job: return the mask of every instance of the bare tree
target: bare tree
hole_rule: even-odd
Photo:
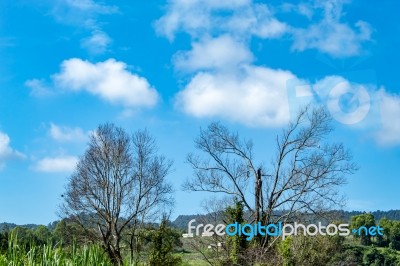
[[[240,139],[237,133],[233,133],[219,123],[211,123],[207,129],[200,131],[199,137],[195,141],[196,147],[202,155],[189,154],[187,160],[194,170],[194,177],[186,181],[183,185],[184,189],[195,191],[204,191],[227,194],[240,200],[248,210],[254,214],[254,222],[261,221],[265,224],[290,221],[295,215],[310,212],[315,214],[342,205],[344,201],[337,189],[346,181],[346,175],[354,173],[357,168],[353,162],[350,154],[341,143],[329,143],[327,137],[333,129],[331,124],[332,120],[328,112],[323,108],[312,109],[308,106],[300,110],[295,120],[291,122],[276,139],[276,152],[271,167],[255,163],[252,142]],[[268,249],[268,237],[263,240],[262,246],[264,251]]]
[[[199,191],[203,191],[217,193],[222,193],[237,198],[243,202],[248,209],[252,210],[251,204],[247,195],[251,175],[256,175],[257,170],[253,163],[253,145],[251,141],[241,140],[237,134],[231,132],[225,127],[218,123],[211,123],[205,131],[201,129],[199,137],[195,139],[196,148],[202,152],[204,156],[192,153],[187,156],[187,162],[191,165],[194,170],[194,178],[186,181],[183,185],[184,190]]]
[[[130,137],[123,129],[111,124],[105,124],[98,127],[95,133],[91,136],[88,149],[78,163],[75,171],[69,179],[64,197],[65,201],[61,208],[63,215],[70,217],[85,229],[86,234],[96,241],[100,241],[112,261],[116,264],[122,264],[121,244],[123,232],[133,223],[139,220],[144,220],[155,213],[166,204],[172,204],[172,187],[164,180],[170,172],[172,163],[163,156],[158,155],[154,140],[147,131],[137,131]]]

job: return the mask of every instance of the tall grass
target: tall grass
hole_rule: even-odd
[[[24,246],[18,244],[18,239],[17,235],[11,234],[8,244],[8,251],[4,254],[0,255],[0,266],[71,266],[75,265],[100,266],[111,266],[112,264],[106,254],[98,245],[94,245],[79,247],[75,244],[69,248],[63,248],[61,245],[57,247],[53,247],[50,245],[37,246],[31,243],[28,247]]]
[[[106,252],[97,244],[79,246],[75,243],[69,246],[64,246],[59,243],[53,246],[53,243],[49,242],[45,245],[38,245],[37,242],[32,241],[28,244],[23,244],[25,241],[19,241],[17,233],[10,233],[9,236],[7,250],[0,251],[0,266],[113,266]],[[142,266],[149,265],[146,256],[142,257],[142,256],[131,258],[127,255],[124,259],[123,266]]]

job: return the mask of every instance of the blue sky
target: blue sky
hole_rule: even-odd
[[[336,130],[330,137],[334,141],[340,141],[350,148],[360,169],[341,190],[348,198],[347,209],[364,210],[378,210],[399,209],[398,198],[400,163],[400,55],[397,51],[400,44],[400,26],[397,13],[400,2],[393,0],[373,3],[359,0],[301,1],[201,0],[139,1],[53,0],[34,1],[22,0],[5,0],[0,2],[0,222],[31,223],[46,224],[58,218],[57,211],[67,178],[79,157],[85,151],[88,134],[101,123],[112,122],[130,131],[146,128],[156,137],[161,151],[174,160],[174,171],[169,177],[176,190],[176,204],[173,216],[201,212],[201,202],[210,195],[180,191],[181,182],[191,175],[191,170],[184,162],[186,154],[194,149],[193,140],[201,128],[216,119],[255,143],[257,161],[268,163],[273,152],[273,138],[303,103],[326,105],[334,118]]]

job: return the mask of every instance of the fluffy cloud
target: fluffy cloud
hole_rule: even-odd
[[[101,54],[106,52],[108,47],[112,43],[112,39],[102,29],[99,19],[100,15],[108,15],[120,12],[117,6],[106,5],[93,0],[56,0],[52,2],[52,13],[57,21],[66,24],[80,27],[88,32],[91,35],[81,40],[81,47],[88,50],[92,54]]]
[[[76,157],[72,156],[61,156],[57,157],[46,157],[38,161],[34,167],[35,170],[40,172],[53,173],[59,172],[64,173],[68,173],[72,172],[75,168],[77,164],[78,160]]]
[[[294,12],[303,16],[310,20],[311,20],[314,14],[314,7],[312,6],[308,3],[303,2],[303,3],[296,4],[288,3],[283,3],[281,7],[282,11],[287,12]]]
[[[87,139],[88,134],[84,132],[81,128],[77,127],[73,128],[63,126],[59,126],[55,124],[51,123],[50,126],[49,133],[52,139],[53,139],[60,142],[70,142],[83,141]]]
[[[291,79],[296,79],[295,75],[287,71],[253,65],[254,57],[249,48],[249,36],[254,35],[264,38],[273,38],[279,36],[286,30],[286,26],[274,18],[272,13],[265,4],[255,5],[248,1],[219,2],[209,1],[205,3],[198,1],[172,1],[168,13],[157,22],[158,31],[172,40],[176,31],[184,30],[193,36],[192,50],[178,52],[173,59],[175,68],[191,75],[191,79],[184,89],[177,94],[175,103],[177,108],[192,116],[199,117],[211,117],[222,118],[252,126],[277,126],[289,121],[289,110],[286,93],[286,82]],[[231,15],[217,12],[226,10]],[[211,37],[214,32],[218,35]]]
[[[156,22],[156,29],[158,33],[167,37],[168,39],[173,40],[176,33],[181,30],[189,33],[194,37],[198,37],[211,32],[219,34],[233,32],[240,35],[255,35],[264,38],[275,38],[281,36],[287,29],[286,24],[277,20],[267,5],[261,4],[253,4],[251,0],[214,1],[210,0],[203,1],[197,0],[192,1],[180,0],[173,0],[169,2],[167,13]]]
[[[353,26],[343,21],[343,5],[348,1],[340,0],[316,1],[312,4],[301,3],[297,5],[289,4],[284,4],[279,8],[284,11],[291,11],[307,17],[309,21],[308,25],[302,28],[291,26],[286,22],[276,19],[272,5],[254,3],[250,0],[222,1],[202,1],[170,0],[166,14],[156,22],[156,29],[158,33],[165,36],[172,41],[177,32],[181,31],[189,33],[193,37],[198,39],[209,35],[229,34],[241,37],[256,36],[262,38],[277,38],[285,34],[289,35],[293,40],[292,50],[303,51],[309,49],[314,49],[335,57],[342,57],[358,55],[362,52],[362,43],[371,40],[372,29],[369,23],[359,20]]]
[[[156,29],[159,34],[166,36],[170,40],[174,39],[175,33],[181,29],[194,35],[199,31],[209,30],[212,25],[213,19],[210,13],[216,9],[221,9],[230,10],[248,5],[249,0],[219,1],[202,1],[196,0],[192,1],[178,0],[171,0],[168,4],[167,13],[156,22]]]
[[[362,43],[371,39],[372,30],[369,24],[363,21],[357,21],[353,27],[344,22],[341,21],[343,13],[342,12],[344,1],[340,0],[332,0],[324,2],[317,2],[318,4],[313,8],[323,10],[323,16],[322,20],[316,23],[313,23],[306,28],[293,28],[292,31],[294,41],[292,49],[299,51],[303,51],[307,49],[316,49],[324,53],[337,57],[342,57],[358,55],[362,52]]]
[[[343,0],[331,0],[327,2],[315,1],[313,5],[303,3],[298,5],[287,4],[282,6],[280,10],[293,11],[306,17],[310,25],[302,29],[292,27],[275,18],[273,6],[248,0],[226,1],[170,0],[166,12],[156,23],[156,29],[158,33],[165,36],[172,41],[178,32],[185,32],[191,36],[191,50],[177,52],[173,58],[174,67],[188,75],[190,80],[176,96],[176,106],[187,114],[197,117],[209,117],[222,118],[253,126],[280,126],[290,119],[289,109],[294,112],[299,105],[299,101],[289,103],[288,90],[294,84],[298,87],[307,83],[289,71],[255,64],[256,60],[250,48],[251,39],[255,36],[259,38],[277,38],[285,34],[292,37],[294,50],[316,49],[334,56],[347,56],[361,53],[361,43],[370,39],[371,29],[367,23],[360,21],[355,24],[356,30],[341,21]],[[353,84],[340,77],[328,77],[314,84],[307,84],[307,90],[295,88],[307,96],[302,103],[316,102],[315,94],[325,102],[336,119],[344,124],[354,124],[363,119],[369,111],[370,98],[365,86]],[[322,20],[312,23],[315,14],[322,11]],[[357,95],[346,102],[342,98],[353,93]]]
[[[246,45],[235,40],[230,35],[223,35],[216,38],[210,38],[204,39],[197,43],[192,43],[192,50],[176,54],[174,60],[175,65],[178,69],[186,71],[191,71],[211,69],[219,69],[236,67],[239,65],[248,63],[253,60],[253,55],[248,49]]]
[[[192,76],[189,82],[177,95],[175,103],[177,108],[192,116],[199,117],[213,117],[222,118],[252,126],[276,126],[287,122],[289,118],[289,110],[286,93],[286,82],[291,79],[296,79],[295,75],[287,71],[253,65],[254,57],[249,48],[249,41],[251,36],[257,36],[261,38],[277,38],[287,30],[286,25],[277,20],[266,4],[254,4],[249,0],[225,1],[186,1],[176,0],[171,1],[166,15],[159,19],[156,24],[158,32],[173,40],[175,33],[182,30],[188,33],[193,37],[191,50],[177,52],[173,59],[175,68]]]
[[[12,159],[20,159],[25,158],[25,155],[20,152],[13,149],[10,145],[10,139],[8,135],[2,132],[0,132],[0,169],[2,169],[5,165],[5,161]]]
[[[269,39],[278,38],[289,31],[288,25],[284,22],[280,21],[276,18],[275,18],[274,14],[268,6],[264,4],[252,4],[243,10],[238,9],[237,13],[228,20],[227,19],[226,25],[222,24],[224,27],[223,29],[241,34],[249,34],[265,39]]]
[[[400,111],[400,95],[390,94],[386,92],[382,89],[379,93],[380,103],[381,123],[382,127],[380,131],[376,135],[376,139],[380,144],[385,145],[396,145],[400,144],[400,121],[399,117]]]
[[[289,109],[286,92],[287,90],[286,85],[288,80],[297,79],[290,71],[276,70],[264,67],[245,66],[241,74],[237,76],[232,73],[198,73],[183,90],[177,96],[176,105],[185,112],[196,117],[219,117],[252,126],[279,126],[289,121]]]
[[[110,37],[104,32],[100,30],[94,30],[91,36],[83,40],[82,39],[81,46],[86,49],[91,53],[94,54],[101,54],[105,52],[112,41]]]
[[[77,91],[84,91],[97,96],[109,102],[116,104],[120,104],[127,107],[152,107],[157,103],[158,97],[158,93],[149,83],[146,79],[128,71],[125,63],[110,59],[103,62],[93,63],[76,58],[65,60],[62,64],[60,73],[53,75],[53,79],[56,87],[66,90]]]

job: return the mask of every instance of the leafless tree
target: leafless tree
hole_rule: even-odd
[[[111,124],[106,124],[99,126],[90,139],[88,148],[78,163],[74,173],[70,176],[64,197],[65,201],[61,207],[62,214],[71,218],[82,226],[87,234],[93,239],[101,242],[110,259],[116,264],[122,264],[121,244],[123,232],[134,223],[145,220],[156,212],[166,204],[169,205],[173,203],[171,185],[166,182],[165,178],[170,172],[172,163],[163,156],[158,155],[155,141],[146,130],[136,132],[130,137],[123,129]]]
[[[330,143],[327,138],[333,129],[331,115],[323,108],[311,108],[307,106],[300,110],[297,116],[281,133],[276,139],[276,152],[270,167],[255,162],[253,152],[253,145],[251,141],[241,139],[237,133],[233,133],[219,123],[211,123],[207,129],[202,129],[198,137],[195,141],[196,147],[201,153],[188,155],[187,160],[194,170],[194,177],[186,181],[183,186],[186,190],[197,191],[203,191],[226,194],[239,199],[250,212],[255,214],[253,222],[261,221],[265,224],[290,221],[296,214],[317,213],[341,206],[344,201],[337,189],[346,182],[346,175],[354,173],[357,169],[349,152],[339,143]],[[268,250],[268,244],[269,238],[264,238],[262,245],[264,251]]]

